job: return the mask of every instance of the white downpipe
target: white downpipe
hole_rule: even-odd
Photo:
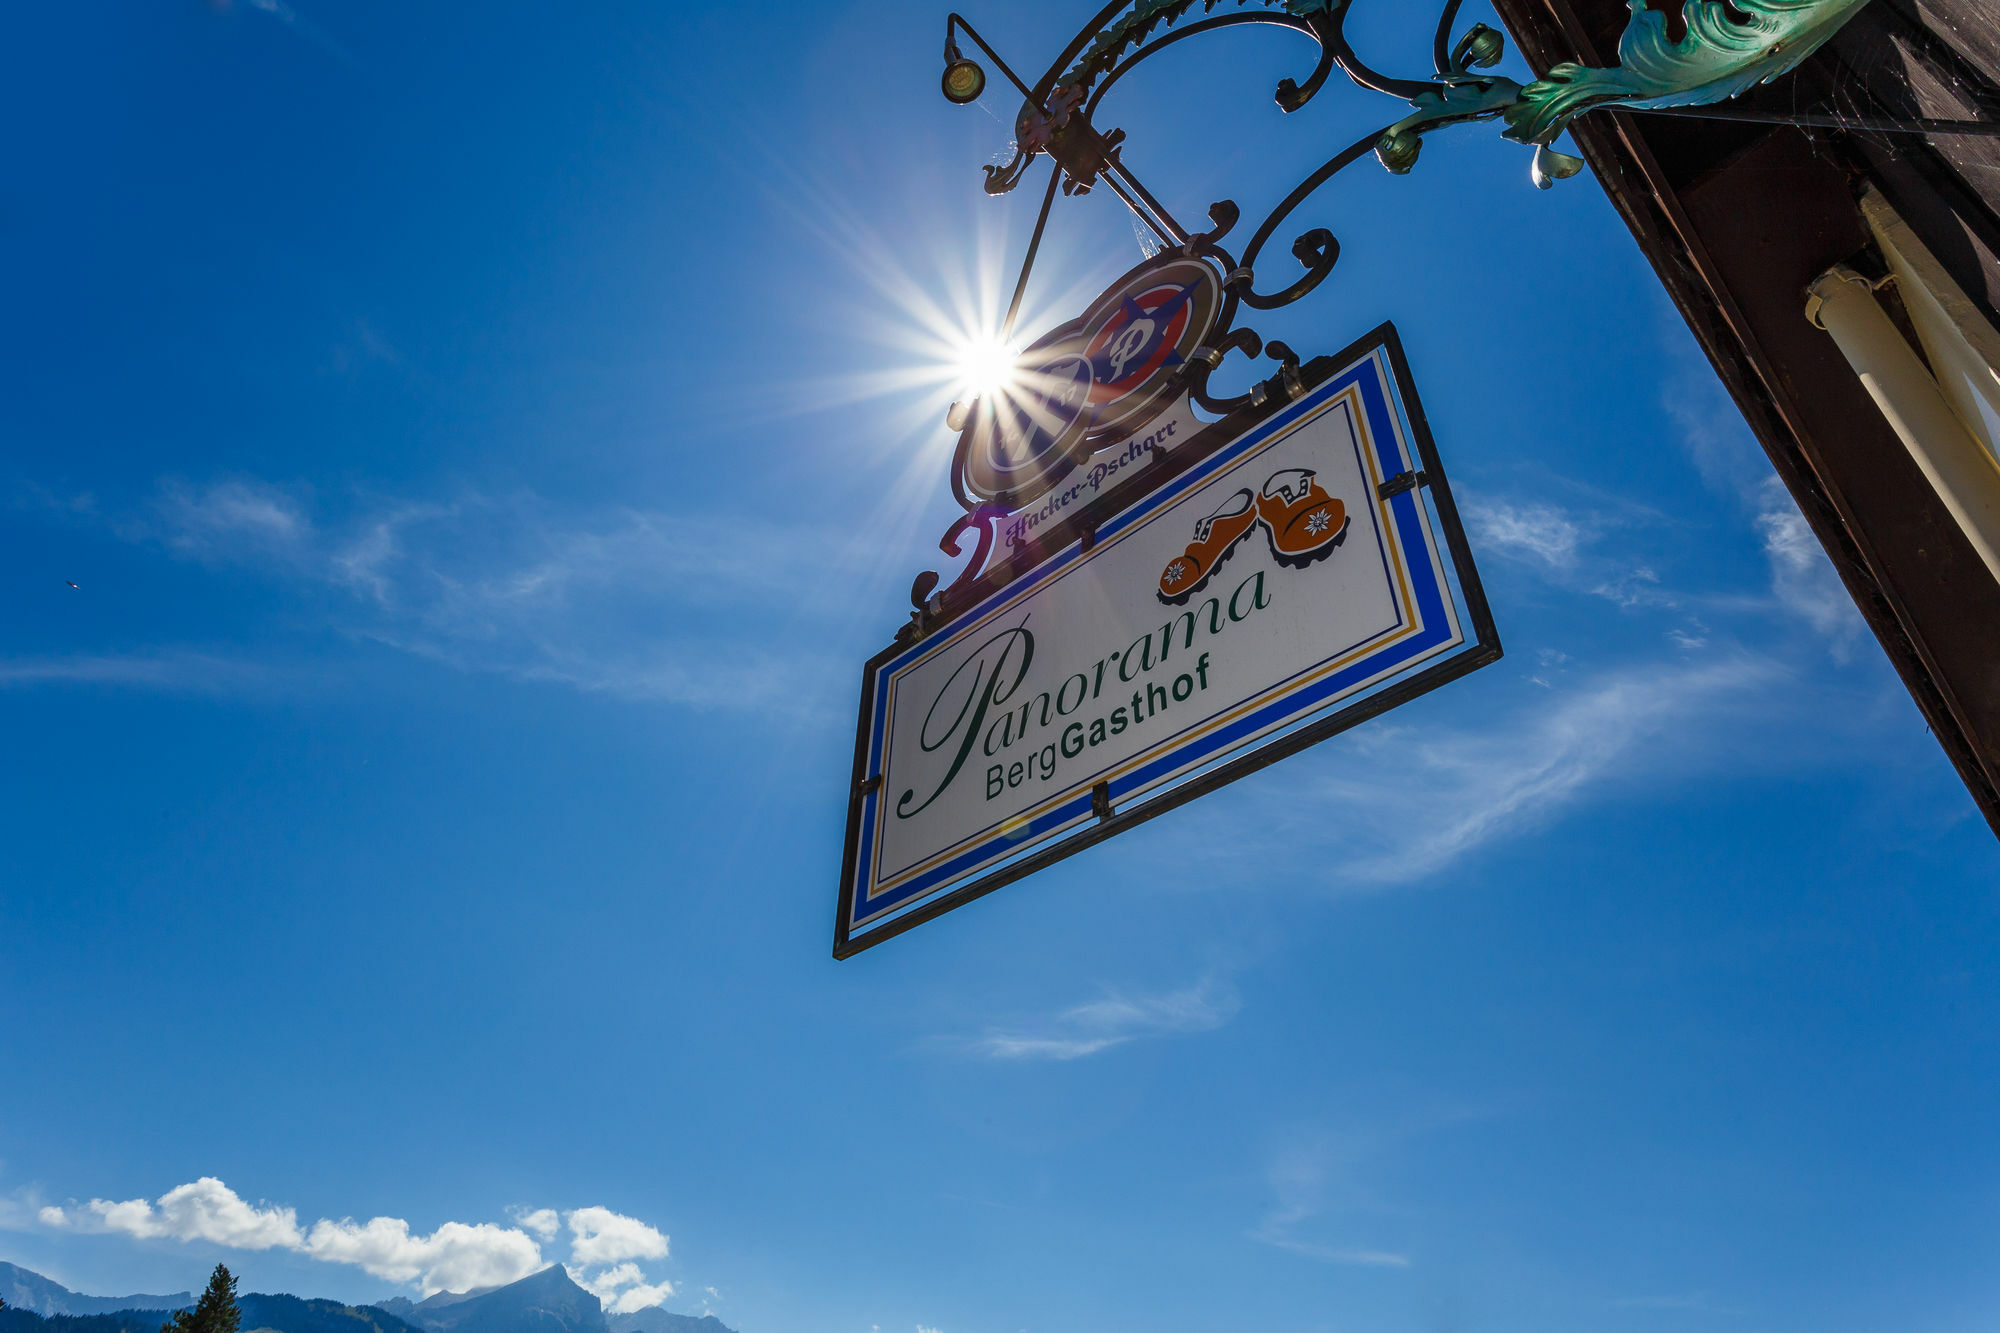
[[[1807,318],[1830,333],[1863,384],[1996,580],[2000,580],[2000,468],[1960,421],[1923,364],[1875,298],[1869,282],[1844,266],[1835,266],[1808,286]]]
[[[1895,279],[1898,292],[1941,392],[1970,434],[1982,442],[1990,456],[2000,460],[2000,335],[1885,198],[1871,186],[1861,200],[1862,212]]]

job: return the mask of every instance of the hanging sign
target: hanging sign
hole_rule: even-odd
[[[834,954],[842,958],[1499,657],[1499,644],[1392,328],[1386,325],[1343,356],[1303,367],[1292,392],[1205,427],[1190,417],[1186,442],[1134,453],[1135,428],[1186,410],[1173,404],[1171,368],[1202,342],[1218,294],[1208,265],[1188,259],[1129,277],[1027,359],[1039,406],[1018,416],[1011,433],[969,422],[958,456],[967,488],[1022,509],[998,521],[997,566],[865,667]],[[1141,483],[1102,499],[1087,478],[1119,455]],[[1094,437],[1114,444],[1094,462]]]

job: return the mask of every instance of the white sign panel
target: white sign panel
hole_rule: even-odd
[[[1413,455],[1386,348],[1381,346],[1101,526],[1089,550],[1073,542],[924,639],[870,664],[858,760],[865,773],[851,829],[838,943],[851,952],[865,929],[1129,810],[1227,759],[1253,751],[1360,694],[1467,644],[1432,521],[1413,475],[1424,464]]]

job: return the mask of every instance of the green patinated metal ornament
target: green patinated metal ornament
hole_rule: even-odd
[[[1423,134],[1442,125],[1497,118],[1507,121],[1506,137],[1538,149],[1532,173],[1538,187],[1576,173],[1582,161],[1547,149],[1577,115],[1608,104],[1643,110],[1719,103],[1792,70],[1833,35],[1868,0],[1685,0],[1685,36],[1670,41],[1666,13],[1647,8],[1644,0],[1627,0],[1632,13],[1619,44],[1620,64],[1606,69],[1564,62],[1526,86],[1506,77],[1477,72],[1497,64],[1505,47],[1501,33],[1476,23],[1438,66],[1437,78],[1414,91],[1402,80],[1356,81],[1408,95],[1415,112],[1384,129],[1375,153],[1386,169],[1401,174],[1415,166]],[[1140,0],[1100,29],[1055,85],[1089,91],[1103,76],[1112,75],[1162,27],[1170,27],[1197,7],[1206,15],[1222,0]],[[1341,31],[1351,0],[1237,0],[1289,17],[1337,47],[1336,59],[1351,55]],[[1444,29],[1458,4],[1448,5]]]
[[[1504,112],[1509,137],[1525,143],[1547,144],[1576,116],[1596,106],[1618,105],[1634,109],[1693,106],[1721,102],[1789,72],[1831,38],[1868,0],[1688,0],[1684,7],[1685,35],[1678,43],[1667,38],[1667,14],[1646,8],[1643,0],[1627,0],[1632,14],[1619,42],[1619,66],[1606,69],[1567,63],[1555,65],[1545,78],[1528,85]]]

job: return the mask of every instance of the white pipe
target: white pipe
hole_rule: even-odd
[[[1826,271],[1808,287],[1807,318],[1830,333],[1863,384],[1996,580],[2000,580],[2000,468],[1958,419],[1926,368],[1875,298],[1870,283],[1843,265]]]
[[[2000,460],[2000,335],[1882,195],[1871,186],[1861,200],[1862,212],[1897,282],[1897,289],[1941,392],[1969,433],[1982,442],[1990,455]]]

